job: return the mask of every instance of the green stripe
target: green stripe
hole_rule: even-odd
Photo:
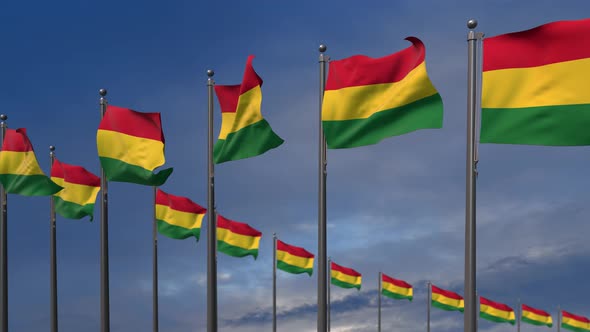
[[[463,312],[465,308],[461,308],[444,304],[433,300],[431,301],[432,305],[432,306],[437,307],[437,308],[449,311],[458,311]]]
[[[239,247],[231,245],[223,241],[219,240],[217,242],[218,251],[219,251],[228,255],[236,257],[244,257],[250,255],[254,257],[254,259],[257,259],[258,253],[258,249],[255,249],[249,250]]]
[[[278,147],[285,141],[274,133],[267,121],[264,119],[241,129],[236,132],[228,134],[226,138],[217,140],[214,149],[214,163],[219,164],[224,162],[254,157],[260,155],[271,149]]]
[[[535,320],[530,319],[525,317],[522,317],[521,321],[524,322],[534,325],[541,326],[545,326],[552,327],[553,324],[551,323],[546,323]]]
[[[291,265],[279,260],[277,260],[277,268],[287,272],[295,274],[308,273],[309,276],[311,276],[313,271],[313,268],[303,268]]]
[[[368,118],[363,119],[322,121],[323,128],[329,149],[350,148],[375,144],[386,138],[400,135],[412,132],[421,129],[438,128],[442,128],[443,120],[443,106],[441,97],[438,93],[403,106],[377,112]]]
[[[0,174],[0,180],[6,192],[26,196],[50,196],[62,190],[63,188],[52,181],[45,175],[26,175],[4,174]]]
[[[90,221],[93,221],[94,203],[83,205],[78,204],[64,200],[60,197],[54,197],[55,205],[55,212],[65,218],[72,219],[81,219],[86,216],[90,216]]]
[[[396,293],[394,293],[384,289],[382,289],[382,294],[390,298],[397,299],[406,299],[412,302],[413,296],[409,295],[410,296],[403,295]]]
[[[155,186],[160,186],[164,184],[169,176],[173,172],[173,168],[164,169],[156,173],[138,166],[129,164],[117,159],[103,157],[99,157],[101,165],[104,170],[107,181],[133,183],[142,185]]]
[[[192,236],[196,237],[196,241],[199,241],[200,233],[200,228],[189,229],[182,227],[174,225],[169,224],[162,220],[157,220],[157,224],[158,232],[161,234],[174,239],[185,239]]]
[[[331,283],[337,286],[344,288],[356,288],[359,290],[361,289],[361,285],[359,284],[352,284],[341,281],[332,277],[331,278]]]
[[[562,327],[569,330],[574,331],[581,332],[585,332],[590,331],[590,329],[587,329],[576,327],[573,326],[565,323],[562,323],[561,326]]]
[[[482,312],[480,312],[480,317],[494,322],[505,323],[509,323],[513,325],[515,324],[515,320],[509,320],[505,319],[495,316]]]
[[[480,143],[515,144],[553,146],[579,146],[590,145],[590,104],[583,104],[579,105],[568,105],[522,108],[488,108],[482,109]]]

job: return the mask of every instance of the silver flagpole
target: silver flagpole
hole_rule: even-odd
[[[100,239],[100,266],[101,310],[101,332],[110,332],[110,312],[109,289],[109,269],[108,246],[108,185],[104,170],[101,165],[101,199],[100,206],[101,210]],[[101,121],[107,109],[107,101],[105,97],[107,93],[107,89],[99,89],[100,99],[100,109]]]
[[[517,332],[520,332],[520,326],[522,315],[522,309],[520,299],[519,297],[517,304],[518,305],[517,310]]]
[[[276,332],[277,328],[276,315],[276,280],[277,262],[277,258],[276,254],[277,250],[277,238],[276,233],[273,233],[273,332]]]
[[[326,178],[327,172],[326,167],[327,163],[326,158],[326,143],[323,130],[322,121],[322,110],[323,96],[325,88],[326,64],[328,60],[328,56],[323,53],[328,49],[325,45],[319,45],[320,80],[319,95],[319,177],[318,200],[318,285],[317,289],[318,293],[318,317],[317,328],[318,332],[324,332],[329,331],[328,315],[327,310],[327,300],[326,298],[329,286],[328,285],[327,266],[326,262],[327,252],[326,202]]]
[[[379,272],[378,289],[378,332],[381,332],[381,303],[382,283],[382,272]]]
[[[477,28],[477,21],[473,19],[468,21],[467,25],[470,30],[468,34],[468,75],[467,126],[466,185],[466,207],[465,236],[465,282],[464,289],[465,300],[464,327],[464,332],[477,332],[477,316],[476,277],[476,183],[477,165],[475,135],[476,129],[477,87],[477,74],[478,70],[477,51],[477,42],[484,36],[480,33],[475,33],[472,29]]]
[[[158,244],[156,212],[156,197],[157,187],[154,186],[153,189],[153,292],[153,331],[158,332],[159,326],[159,320],[158,297]]]
[[[0,332],[8,332],[8,284],[7,261],[7,196],[3,186],[0,183],[0,207],[1,211],[0,216]],[[0,117],[0,149],[3,144],[5,133],[7,116],[3,114]]]
[[[561,322],[561,310],[559,304],[557,307],[557,331],[560,332]]]
[[[214,111],[213,96],[214,82],[213,78],[214,74],[214,70],[208,70],[207,73],[208,78],[207,82],[208,94],[208,175],[207,179],[208,183],[208,193],[207,198],[208,206],[208,224],[207,235],[208,239],[207,250],[207,332],[217,332],[217,264],[216,260],[217,256],[216,215],[215,211],[214,180],[213,143],[213,123]]]
[[[50,322],[50,332],[57,332],[58,330],[57,298],[57,276],[56,253],[56,221],[55,202],[55,198],[52,194],[50,197]],[[49,146],[50,154],[50,170],[53,166],[55,157],[55,146]]]
[[[432,297],[432,290],[431,283],[429,280],[427,283],[427,332],[430,332],[430,316]]]
[[[327,322],[327,331],[329,332],[330,330],[330,326],[331,314],[330,316],[331,311],[331,307],[330,303],[331,299],[330,293],[331,289],[331,281],[330,281],[327,286],[327,316],[326,314]],[[329,256],[327,261],[328,263],[327,271],[328,269],[328,276],[331,280],[331,259]]]

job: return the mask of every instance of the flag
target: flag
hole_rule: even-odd
[[[562,309],[562,318],[561,327],[569,330],[581,332],[585,332],[590,331],[590,320],[586,317],[572,314]]]
[[[55,157],[50,174],[51,180],[64,189],[54,194],[55,208],[55,212],[65,218],[74,219],[80,219],[89,215],[91,222],[93,219],[94,207],[97,195],[100,189],[100,178],[82,167],[61,162]]]
[[[155,209],[158,232],[161,234],[174,239],[185,239],[191,236],[195,237],[198,242],[199,239],[202,221],[207,210],[194,202],[188,198],[169,194],[157,188],[155,203]]]
[[[445,290],[437,287],[433,285],[431,285],[432,300],[431,301],[432,305],[438,308],[449,311],[457,311],[464,312],[464,301],[463,297],[458,294],[454,292]]]
[[[586,87],[590,73],[590,19],[572,21],[561,21],[545,24],[529,30],[505,34],[485,39],[483,52],[482,110],[480,143],[517,144],[553,146],[571,146],[590,145],[590,96],[587,92]]]
[[[262,95],[261,88],[263,81],[257,74],[252,65],[253,56],[248,56],[245,71],[241,85],[215,85],[215,91],[220,104],[222,115],[222,124],[218,139],[214,147],[214,160],[216,164],[225,162],[253,157],[260,155],[271,149],[278,147],[285,141],[275,134],[267,121],[262,117],[261,110]]]
[[[26,196],[50,196],[63,189],[62,187],[50,180],[42,171],[37,161],[31,142],[27,136],[25,127],[17,129],[6,129],[2,149],[0,152],[0,180],[6,192]]]
[[[552,327],[552,318],[550,314],[545,311],[533,308],[522,303],[522,311],[521,313],[522,321],[534,325]]]
[[[402,280],[395,279],[388,276],[382,273],[382,294],[388,297],[396,299],[407,299],[412,302],[413,296],[413,287],[408,283]]]
[[[495,302],[480,296],[480,317],[494,322],[515,324],[515,319],[516,321],[514,310],[510,307],[508,305],[497,302]]]
[[[357,290],[361,290],[361,283],[362,275],[358,272],[353,269],[341,266],[331,261],[331,283],[337,286],[344,288],[357,288]]]
[[[277,259],[277,268],[290,273],[297,274],[306,273],[311,276],[313,271],[314,255],[303,248],[287,244],[277,239],[277,251],[276,255]]]
[[[442,99],[428,77],[425,62],[425,45],[416,37],[407,37],[412,46],[393,54],[380,58],[371,58],[360,54],[344,59],[330,62],[328,75],[322,107],[322,123],[328,148],[334,149],[355,147],[375,144],[386,138],[401,135],[421,129],[434,128],[442,128],[443,108]]]
[[[227,219],[218,214],[217,225],[217,245],[219,251],[231,256],[238,257],[243,257],[249,255],[253,256],[255,260],[258,255],[259,244],[262,233],[245,223],[238,222]]]
[[[97,145],[99,158],[107,180],[118,182],[126,182],[144,185],[157,186],[163,185],[173,170],[172,168],[165,169],[156,174],[152,171],[165,163],[164,148],[164,137],[161,125],[160,113],[143,113],[120,107],[109,105],[100,123],[97,135]]]

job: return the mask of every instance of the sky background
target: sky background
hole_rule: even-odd
[[[424,130],[384,140],[378,145],[328,152],[328,252],[336,263],[356,269],[364,275],[361,291],[332,288],[332,332],[376,331],[378,271],[414,284],[414,302],[383,300],[383,331],[425,331],[426,314],[426,282],[463,294],[464,264],[467,20],[475,17],[486,36],[528,29],[552,21],[585,18],[590,9],[589,1],[508,0],[484,1],[247,1],[4,1],[0,5],[1,50],[0,55],[0,112],[8,115],[9,128],[26,127],[43,170],[49,173],[48,145],[56,145],[56,156],[63,162],[81,165],[99,174],[95,135],[99,122],[98,90],[106,87],[110,104],[147,112],[161,112],[166,142],[166,164],[175,170],[162,189],[206,205],[207,155],[207,69],[214,69],[217,84],[240,84],[248,54],[257,55],[252,65],[264,81],[262,113],[285,144],[258,157],[216,166],[216,201],[219,214],[249,224],[263,232],[258,260],[218,255],[219,331],[270,331],[272,315],[272,232],[276,232],[281,240],[317,253],[318,44],[326,43],[331,59],[341,59],[358,53],[378,58],[408,47],[407,36],[416,36],[425,43],[428,73],[444,102],[444,127],[439,130]],[[477,288],[479,295],[516,307],[517,300],[552,313],[555,321],[557,306],[577,314],[590,315],[588,274],[590,270],[590,233],[587,170],[590,149],[499,145],[481,145],[477,193]],[[111,331],[151,331],[152,188],[123,183],[109,183],[109,222]],[[46,197],[30,198],[10,195],[8,208],[9,302],[10,332],[46,331],[49,327],[49,203]],[[58,218],[57,233],[60,332],[100,331],[99,263],[99,209],[97,203],[94,222]],[[159,238],[160,332],[206,331],[206,221],[200,241]],[[316,331],[317,263],[312,277],[278,272],[278,331]],[[432,331],[462,331],[463,314],[432,309]],[[511,325],[479,321],[480,331],[514,331]],[[215,100],[215,137],[220,127],[219,106]],[[528,325],[521,331],[548,330]]]

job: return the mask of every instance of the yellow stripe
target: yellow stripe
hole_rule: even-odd
[[[440,294],[436,293],[432,293],[432,300],[437,302],[451,306],[460,308],[464,308],[464,300],[458,300],[446,297]]]
[[[411,288],[403,288],[390,283],[384,281],[382,284],[382,288],[387,291],[405,296],[413,296],[413,289]]]
[[[262,120],[261,108],[262,94],[260,86],[256,86],[240,96],[238,101],[236,113],[222,113],[222,124],[219,136],[219,139],[226,139],[227,135]]]
[[[571,326],[577,327],[590,330],[590,323],[586,323],[578,321],[568,317],[562,317],[562,323],[567,324]]]
[[[254,249],[258,249],[259,247],[260,237],[248,236],[231,232],[227,229],[221,228],[217,228],[217,239],[223,241],[234,246],[249,250]]]
[[[306,258],[293,255],[285,251],[279,250],[277,250],[277,259],[278,261],[282,261],[290,265],[302,268],[313,268],[313,264],[314,260],[313,258]]]
[[[552,323],[552,319],[551,316],[542,316],[529,311],[523,310],[522,315],[525,319],[526,318],[537,321],[542,322],[546,324],[548,323]]]
[[[400,81],[393,83],[377,84],[353,87],[349,87],[337,90],[329,90],[324,93],[324,97],[322,109],[322,120],[326,121],[358,119],[368,118],[377,112],[403,106],[438,93],[428,77],[425,63],[423,62]]]
[[[29,175],[42,175],[44,174],[39,165],[36,159],[35,155],[33,151],[23,152],[6,151],[2,151],[0,154],[0,174]]]
[[[53,196],[61,197],[64,201],[72,202],[80,205],[93,204],[95,203],[97,194],[100,189],[100,187],[89,186],[67,182],[62,178],[56,177],[51,177],[51,180],[64,188]]]
[[[129,164],[136,165],[148,170],[153,170],[165,163],[164,150],[164,144],[160,141],[144,138],[128,135],[112,131],[102,130],[98,130],[97,137],[98,156],[105,157],[119,160]]]
[[[339,271],[331,270],[331,277],[343,282],[356,285],[360,285],[361,283],[361,277],[351,276],[343,273]]]
[[[509,320],[515,320],[515,315],[514,311],[507,311],[499,310],[490,306],[482,304],[480,306],[480,311],[484,313],[504,319]]]
[[[181,227],[188,229],[194,229],[201,228],[202,221],[205,214],[197,214],[175,210],[167,206],[163,205],[156,204],[156,219],[164,221],[169,224]]]
[[[529,68],[506,69],[483,72],[482,95],[482,108],[517,108],[541,106],[580,104],[590,104],[590,95],[586,91],[590,69],[590,58],[564,62]]]

